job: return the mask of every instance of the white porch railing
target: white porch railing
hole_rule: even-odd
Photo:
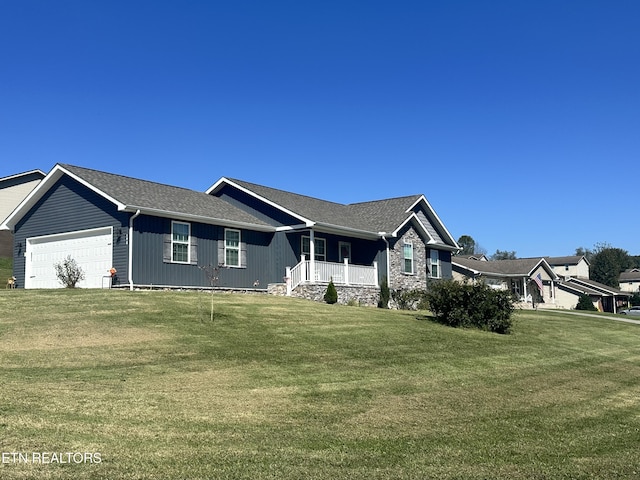
[[[286,273],[287,295],[300,284],[307,283],[313,284],[318,283],[328,283],[333,280],[334,284],[346,285],[369,286],[378,286],[378,279],[377,262],[374,262],[372,266],[365,266],[349,264],[346,258],[343,263],[334,263],[330,262],[306,260],[303,254],[301,262],[292,268],[288,267]]]

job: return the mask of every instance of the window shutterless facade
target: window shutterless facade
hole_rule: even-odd
[[[408,274],[414,274],[413,263],[413,244],[409,242],[403,244],[403,254],[404,260],[403,269],[403,273]]]
[[[185,223],[173,221],[172,223],[171,246],[171,253],[172,251],[171,261],[177,263],[189,263],[190,259],[189,255],[190,249],[190,223]]]
[[[437,250],[430,250],[430,277],[435,278],[440,278],[441,274],[439,251]]]
[[[240,251],[241,233],[239,230],[231,229],[225,229],[225,239],[224,250],[225,266],[234,267],[240,267],[241,265]]]
[[[315,260],[320,261],[326,261],[326,240],[322,238],[315,237]],[[303,236],[302,239],[301,249],[301,253],[308,259],[310,258],[310,236]]]

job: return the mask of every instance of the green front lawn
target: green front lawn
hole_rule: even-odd
[[[7,281],[13,274],[13,263],[12,258],[8,258],[0,257],[0,284],[1,282],[0,288],[5,288]]]
[[[632,478],[640,476],[640,326],[553,312],[519,312],[512,335],[453,329],[431,322],[425,314],[323,304],[270,296],[215,294],[215,321],[209,321],[209,295],[199,293],[58,290],[54,291],[4,291],[0,292],[0,452],[0,479],[87,478],[150,479],[180,478],[279,479],[391,479],[456,478],[553,479]],[[66,453],[86,452],[101,463],[75,462]],[[51,463],[51,452],[61,452],[64,463]],[[33,453],[44,454],[48,462],[33,461]],[[23,454],[30,462],[23,462],[11,452]]]

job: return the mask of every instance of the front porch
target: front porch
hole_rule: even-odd
[[[331,280],[336,285],[374,287],[378,287],[378,269],[377,262],[373,262],[373,266],[367,266],[350,264],[348,258],[345,258],[343,263],[337,263],[315,260],[311,259],[307,260],[305,255],[302,255],[300,263],[293,267],[287,267],[285,276],[286,288],[286,295],[291,297],[291,292],[300,285],[328,284]]]

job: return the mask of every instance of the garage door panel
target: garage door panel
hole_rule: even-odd
[[[85,273],[85,279],[77,284],[82,288],[101,288],[103,278],[112,266],[112,231],[110,227],[104,229],[85,231],[27,239],[27,266],[25,288],[58,288],[62,287],[56,276],[54,265],[63,261],[66,257],[70,256],[75,260]]]

